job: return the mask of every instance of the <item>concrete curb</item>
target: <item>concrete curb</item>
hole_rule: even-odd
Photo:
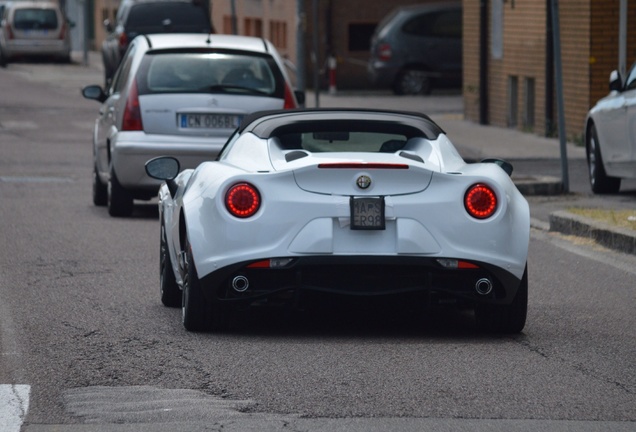
[[[513,177],[513,181],[519,190],[524,196],[535,195],[558,195],[563,193],[563,184],[561,180],[557,178],[548,176],[528,177]]]
[[[558,211],[550,214],[549,219],[549,230],[565,234],[588,238],[592,239],[603,246],[623,253],[636,254],[636,231],[612,226],[603,222],[571,213],[566,211]]]

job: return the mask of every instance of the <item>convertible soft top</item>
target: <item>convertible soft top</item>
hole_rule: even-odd
[[[300,132],[304,130],[320,130],[320,124],[328,120],[327,128],[332,131],[340,125],[342,131],[356,131],[393,132],[399,131],[409,137],[421,137],[432,140],[444,133],[443,129],[428,116],[421,113],[402,111],[393,111],[351,108],[314,108],[306,109],[263,111],[250,114],[244,118],[238,130],[239,134],[248,131],[263,139],[267,139],[278,134],[283,130],[287,133],[291,131]]]

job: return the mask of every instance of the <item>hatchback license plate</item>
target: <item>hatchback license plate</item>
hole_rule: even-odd
[[[351,230],[385,230],[385,205],[383,197],[351,197],[350,201],[351,215]]]
[[[236,129],[240,124],[242,116],[237,115],[215,114],[204,114],[191,113],[187,114],[179,114],[179,124],[181,128],[192,129]]]

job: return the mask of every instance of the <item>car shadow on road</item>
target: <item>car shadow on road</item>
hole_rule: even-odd
[[[369,339],[400,338],[419,339],[423,338],[442,339],[476,340],[484,336],[476,330],[473,310],[469,308],[452,305],[438,305],[430,306],[423,302],[414,301],[412,296],[399,298],[353,299],[324,300],[319,303],[300,310],[287,310],[279,308],[253,307],[246,311],[239,311],[232,321],[228,332],[235,336],[270,338],[290,337],[303,339],[317,337],[339,339],[344,338]]]

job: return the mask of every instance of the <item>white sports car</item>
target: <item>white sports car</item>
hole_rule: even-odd
[[[609,79],[609,87],[610,93],[595,104],[588,113],[585,126],[585,139],[590,185],[593,192],[599,194],[610,194],[619,192],[622,179],[636,178],[636,136],[635,131],[636,109],[636,62],[629,71],[624,82],[618,71],[611,72]]]
[[[165,181],[159,192],[159,213],[161,230],[160,285],[163,305],[182,308],[183,325],[190,331],[214,330],[224,327],[238,306],[285,300],[297,305],[304,292],[315,291],[354,296],[373,296],[417,292],[427,293],[422,298],[443,300],[454,299],[474,306],[478,326],[483,330],[508,333],[521,332],[526,320],[528,288],[527,265],[530,225],[529,206],[510,178],[511,164],[493,159],[467,165],[439,126],[422,114],[357,109],[266,111],[248,116],[229,139],[217,159],[179,173],[179,161],[171,156],[151,159],[145,167],[149,176]]]

